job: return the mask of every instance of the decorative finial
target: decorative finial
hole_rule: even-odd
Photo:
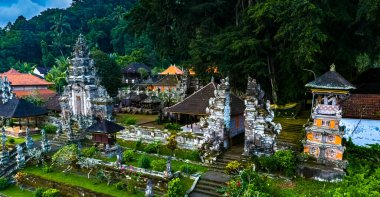
[[[335,67],[336,67],[334,63],[330,66],[330,71],[336,71]]]

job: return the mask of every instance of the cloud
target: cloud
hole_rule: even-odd
[[[22,15],[26,18],[29,19],[37,15],[41,12],[49,8],[66,8],[70,6],[71,2],[71,0],[46,0],[46,2],[42,5],[32,1],[33,0],[16,0],[18,1],[14,3],[9,6],[0,6],[0,27],[4,27],[8,22],[12,22],[12,23],[16,20],[18,16]]]

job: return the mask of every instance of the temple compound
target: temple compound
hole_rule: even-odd
[[[269,100],[265,101],[264,96],[264,92],[261,88],[259,84],[256,83],[256,80],[249,77],[248,80],[246,93],[245,100],[245,107],[246,105],[244,116],[245,114],[245,132],[244,155],[249,156],[253,155],[258,156],[269,156],[273,154],[276,148],[276,139],[282,129],[281,124],[273,122],[274,116],[274,111],[270,108],[270,104]]]
[[[299,170],[300,174],[308,178],[327,181],[338,181],[342,179],[345,174],[343,170],[346,167],[347,163],[343,158],[344,148],[342,142],[344,131],[339,125],[342,115],[341,102],[346,99],[350,92],[349,91],[356,88],[346,80],[338,73],[335,70],[335,65],[332,65],[330,71],[317,78],[304,86],[310,89],[313,95],[312,116],[313,122],[306,129],[306,141],[304,145],[304,152],[312,157],[313,161],[307,163],[301,166]]]
[[[64,88],[64,92],[60,99],[60,103],[62,110],[62,120],[63,128],[66,129],[70,127],[72,120],[78,123],[79,129],[83,129],[88,127],[93,123],[95,119],[105,119],[110,120],[112,115],[112,100],[104,87],[99,84],[99,79],[96,74],[96,69],[94,65],[94,61],[88,56],[90,55],[88,47],[83,36],[80,34],[74,48],[73,57],[70,61],[70,65],[67,72],[67,79],[68,85]]]

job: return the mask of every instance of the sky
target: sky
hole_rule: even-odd
[[[22,15],[26,18],[29,19],[37,15],[41,12],[48,9],[49,8],[65,8],[69,7],[72,1],[73,0],[0,0],[0,27],[4,27],[8,22],[12,22],[12,23],[16,20],[18,16]]]

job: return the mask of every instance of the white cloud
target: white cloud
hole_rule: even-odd
[[[44,7],[36,3],[32,2],[32,0],[18,0],[17,2],[8,7],[0,6],[0,27],[4,27],[8,22],[12,22],[12,23],[16,20],[18,16],[22,15],[26,18],[29,19],[37,15],[44,10],[45,10],[49,8],[66,8],[70,6],[71,2],[71,0],[47,0]]]

